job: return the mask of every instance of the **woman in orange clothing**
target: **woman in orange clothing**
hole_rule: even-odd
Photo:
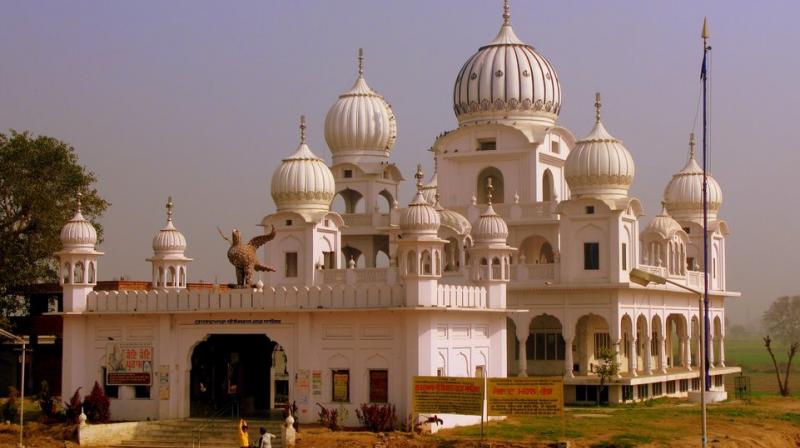
[[[245,419],[240,419],[239,426],[239,446],[242,448],[250,448],[248,430],[248,425]]]

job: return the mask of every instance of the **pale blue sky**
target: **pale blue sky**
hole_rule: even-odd
[[[493,39],[501,22],[500,0],[314,1],[269,1],[5,2],[0,20],[0,126],[54,136],[74,144],[81,161],[98,175],[100,192],[113,203],[103,220],[107,232],[99,272],[102,280],[124,275],[149,280],[148,255],[153,234],[163,225],[166,196],[174,195],[176,224],[189,238],[190,280],[229,281],[234,277],[215,227],[240,227],[248,237],[260,230],[254,225],[273,208],[268,185],[278,161],[296,148],[298,115],[308,115],[310,147],[320,156],[330,160],[321,132],[325,114],[339,93],[349,88],[354,80],[356,48],[366,48],[368,83],[391,101],[400,133],[392,156],[409,179],[418,160],[433,169],[427,150],[438,133],[456,126],[451,107],[452,85],[460,66],[478,47]],[[797,292],[798,206],[797,180],[799,128],[797,121],[800,34],[795,24],[800,7],[796,1],[532,1],[514,0],[511,20],[519,37],[537,48],[558,70],[565,96],[560,123],[582,137],[592,125],[594,91],[604,93],[604,122],[611,133],[623,140],[637,162],[633,193],[644,201],[648,220],[658,212],[662,191],[672,173],[682,168],[699,92],[700,26],[704,15],[709,15],[714,50],[712,171],[722,185],[725,200],[721,214],[734,231],[728,242],[728,285],[745,293],[732,315],[754,317],[773,297]],[[401,204],[409,200],[411,182],[406,182]]]

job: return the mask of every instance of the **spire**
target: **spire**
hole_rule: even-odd
[[[358,51],[358,71],[359,77],[362,77],[364,73],[364,53],[363,48],[359,48]]]
[[[594,104],[596,111],[596,123],[600,123],[601,117],[601,106],[602,108],[601,96],[600,92],[596,92],[595,97],[595,104]]]
[[[76,212],[77,214],[81,214],[82,213],[81,206],[82,205],[81,203],[82,193],[79,191],[77,191],[76,198]]]
[[[300,127],[300,143],[305,145],[306,141],[306,122],[305,115],[301,115],[299,129]]]
[[[167,222],[170,223],[172,222],[173,208],[174,205],[172,199],[171,195],[168,197],[168,201],[166,205],[167,213]]]
[[[416,179],[416,186],[419,191],[422,187],[422,180],[424,175],[421,164],[419,164],[418,163],[416,172],[414,176]]]
[[[665,200],[662,200],[661,202],[662,210],[660,214],[660,216],[669,216],[669,214],[667,208],[667,204]]]
[[[510,18],[511,18],[509,1],[508,0],[504,0],[503,9],[503,14],[502,16],[504,20],[504,25],[510,25]]]
[[[701,34],[701,38],[705,41],[707,41],[710,37],[710,36],[707,17],[704,17],[704,20]]]
[[[695,147],[696,143],[694,131],[690,133],[689,144],[689,151],[690,149],[689,155],[690,159],[694,159],[695,157]]]

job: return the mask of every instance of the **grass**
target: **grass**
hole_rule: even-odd
[[[751,378],[752,395],[756,397],[763,396],[777,395],[778,391],[777,378],[776,378],[772,361],[761,340],[755,337],[747,339],[726,339],[725,343],[726,355],[726,365],[742,367],[742,374]],[[789,382],[792,395],[800,397],[800,370],[798,366],[800,359],[796,358],[794,363]],[[785,362],[786,352],[785,347],[778,346],[774,347],[779,363]],[[734,389],[734,376],[729,374],[726,378],[726,389],[732,393]]]

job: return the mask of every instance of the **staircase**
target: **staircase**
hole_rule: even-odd
[[[190,448],[194,447],[215,448],[239,448],[239,442],[237,430],[238,420],[226,419],[200,419],[167,420],[149,422],[138,429],[132,439],[117,445],[112,445],[111,448]],[[250,444],[255,444],[260,436],[258,429],[262,426],[277,437],[272,440],[272,447],[281,447],[281,420],[261,420],[247,419],[249,426]]]

